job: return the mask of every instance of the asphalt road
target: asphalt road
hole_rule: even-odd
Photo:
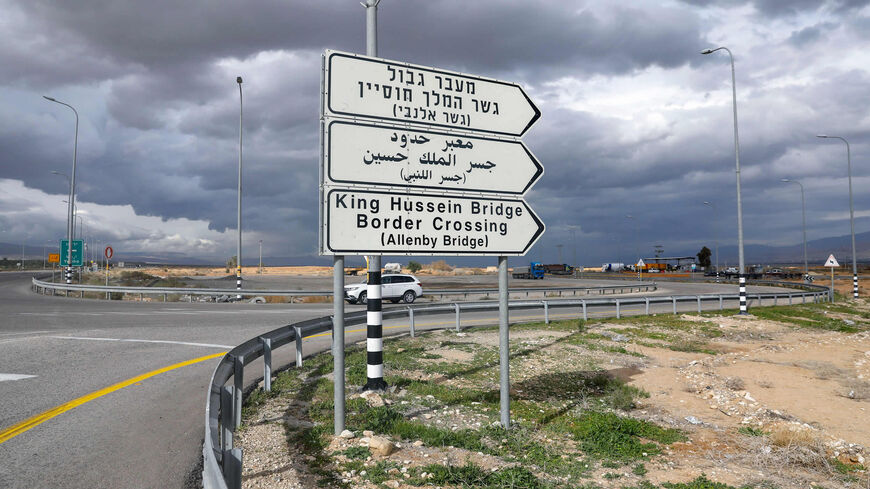
[[[219,355],[247,339],[289,323],[331,314],[331,304],[278,304],[150,303],[92,300],[35,295],[30,289],[29,273],[0,273],[0,461],[0,488],[62,487],[153,488],[184,487],[196,479],[199,469],[206,387]],[[736,292],[734,285],[665,283],[654,295]],[[454,315],[419,317],[416,324],[419,330],[454,326]],[[463,313],[463,325],[492,324],[497,321],[496,313]],[[305,340],[305,354],[329,349],[329,335]],[[275,365],[292,362],[295,352],[291,345],[274,352]],[[542,311],[518,311],[511,314],[512,322],[542,318]],[[398,320],[385,323],[386,334],[407,332],[407,322]],[[364,340],[364,326],[349,327],[348,341]],[[246,379],[252,380],[261,375],[261,364],[255,363],[246,368]],[[551,310],[551,318],[576,317],[577,311]],[[613,312],[590,308],[591,317]],[[628,314],[641,312],[635,305],[622,311]],[[661,305],[653,311],[670,312],[670,305]],[[360,310],[362,306],[347,306],[347,311]]]

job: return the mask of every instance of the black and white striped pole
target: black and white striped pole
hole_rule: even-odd
[[[237,225],[238,231],[236,263],[237,295],[238,300],[242,299],[241,291],[242,289],[242,265],[241,261],[242,251],[242,107],[242,77],[238,76],[236,81],[239,87],[240,101],[239,126],[239,152],[238,175],[238,188]]]
[[[838,136],[819,135],[816,137],[823,138],[840,139],[846,144],[847,152],[847,162],[849,190],[850,219],[852,254],[853,282],[853,298],[858,299],[858,280],[856,254],[854,222],[854,212],[852,190],[851,163],[850,148],[850,144],[845,138]]]
[[[381,256],[368,256],[368,271],[366,297],[367,311],[367,380],[362,390],[384,390],[387,386],[384,377],[382,308],[381,265]],[[366,9],[366,55],[377,57],[377,8],[380,0],[366,0],[360,4]]]
[[[746,285],[744,251],[743,228],[743,222],[739,152],[738,120],[737,115],[736,80],[733,53],[726,47],[720,47],[715,49],[705,49],[700,53],[706,55],[721,50],[726,51],[729,55],[731,65],[732,83],[732,90],[734,137],[736,176],[737,206],[738,231],[739,287],[739,304],[740,310],[739,314],[743,315],[748,314],[746,299]]]
[[[362,390],[384,390],[388,386],[384,380],[383,331],[381,272],[381,256],[370,256],[368,262],[367,288],[366,293],[367,317],[367,380]]]

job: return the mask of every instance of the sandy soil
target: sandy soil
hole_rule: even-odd
[[[511,333],[512,348],[532,352],[514,357],[511,363],[512,393],[530,396],[547,373],[604,368],[613,375],[650,393],[629,415],[685,431],[689,440],[669,445],[663,454],[647,462],[645,479],[654,484],[689,481],[705,473],[709,479],[738,487],[766,482],[782,488],[838,487],[861,488],[870,486],[866,471],[853,472],[854,481],[834,476],[833,459],[847,467],[870,466],[870,424],[867,420],[870,396],[870,319],[831,311],[830,316],[865,327],[863,332],[850,334],[807,328],[752,317],[720,316],[713,317],[681,316],[685,320],[722,333],[703,337],[705,349],[719,352],[714,354],[675,351],[651,340],[635,341],[630,330],[638,325],[622,322],[596,324],[590,332],[608,334],[612,340],[601,340],[598,344],[624,348],[627,353],[614,353],[560,340],[570,332],[521,329]],[[307,487],[313,481],[299,460],[302,455],[284,441],[284,426],[266,423],[273,414],[286,425],[304,423],[304,410],[285,403],[267,403],[258,416],[267,424],[249,429],[239,437],[245,452],[245,487]],[[407,440],[396,440],[398,451],[387,457],[403,467],[421,466],[434,461],[460,463],[468,458],[487,470],[501,463],[492,457],[457,449],[415,445]],[[497,347],[497,331],[468,331],[460,333],[435,332],[418,341],[431,342],[431,351],[447,361],[462,364],[470,360],[469,347],[491,349]],[[450,429],[478,428],[498,418],[490,408],[437,406],[420,411],[415,420]],[[626,468],[595,470],[588,481],[602,487],[632,487],[641,481]],[[493,375],[449,378],[421,373],[417,378],[459,387],[497,389],[498,379]],[[341,450],[363,443],[360,439],[333,439],[328,451]],[[342,474],[355,487],[376,487],[349,474]],[[412,488],[402,483],[404,471],[399,469],[389,487]],[[408,403],[401,393],[384,395],[384,402]],[[870,312],[870,304],[861,299],[859,309]],[[604,477],[611,472],[620,472],[620,479]],[[415,377],[413,372],[402,372],[407,377]]]

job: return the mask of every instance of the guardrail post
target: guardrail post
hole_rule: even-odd
[[[233,447],[233,432],[235,428],[233,417],[234,410],[233,407],[234,397],[235,399],[234,386],[221,386],[220,402],[221,450],[222,453]]]
[[[234,431],[241,425],[241,414],[243,390],[243,380],[244,356],[236,356],[234,359],[234,372],[233,376],[234,382],[234,408],[233,419]]]
[[[165,292],[163,295],[163,302],[165,303],[167,300],[167,295]]]
[[[458,333],[460,330],[460,307],[458,303],[454,303],[455,313],[455,329]]]
[[[616,318],[619,319],[620,319],[620,300],[618,299],[615,300],[616,308]]]
[[[648,315],[649,315],[649,306],[650,302],[648,297],[645,297],[645,314]]]
[[[724,309],[723,298],[721,294],[720,294],[718,298],[719,300],[719,309],[722,310]]]
[[[698,311],[699,315],[702,311],[702,309],[701,298],[699,294],[697,297],[696,295],[697,301]]]
[[[241,489],[242,485],[242,448],[233,448],[233,449],[225,451],[223,455],[223,465],[224,479],[227,484],[227,489]]]
[[[142,302],[143,302],[143,295],[141,292],[139,295],[139,301]]]
[[[586,321],[588,320],[587,311],[587,305],[585,301],[582,301],[582,306],[583,320]]]
[[[802,303],[805,304],[806,302],[806,295],[804,292],[802,295]]]
[[[408,307],[409,320],[410,330],[410,337],[413,338],[415,337],[415,328],[414,309],[410,307]]]
[[[677,313],[677,301],[675,297],[672,297],[673,310],[673,314],[676,315]]]
[[[792,305],[792,295],[790,292],[788,295],[789,305]]]
[[[548,305],[547,301],[542,301],[543,307],[544,308],[545,324],[549,324],[550,322],[549,318]]]
[[[774,304],[772,305],[776,306],[778,301],[778,294],[774,294],[773,298],[774,302]]]
[[[263,347],[264,375],[264,392],[271,392],[271,376],[272,366],[271,351],[272,353],[271,344],[271,339],[260,337]]]
[[[296,359],[296,366],[301,368],[302,364],[303,349],[302,344],[302,334],[300,326],[294,326],[293,328],[295,332],[295,337]]]

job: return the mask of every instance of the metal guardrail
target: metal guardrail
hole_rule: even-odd
[[[241,487],[242,461],[242,450],[233,446],[233,434],[240,424],[244,379],[244,366],[262,356],[264,360],[263,388],[267,391],[271,390],[272,350],[294,342],[296,350],[296,365],[301,367],[303,358],[302,338],[332,330],[332,317],[322,317],[281,327],[249,340],[237,346],[224,355],[213,372],[206,400],[205,413],[205,430],[203,448],[203,486],[207,489],[236,489]],[[573,308],[585,320],[589,318],[589,307],[614,306],[616,318],[621,317],[623,306],[644,304],[644,314],[649,314],[651,304],[671,304],[673,314],[678,313],[678,303],[695,303],[700,313],[704,302],[718,303],[719,310],[723,309],[725,301],[738,301],[738,295],[708,294],[687,296],[657,296],[561,300],[517,301],[508,304],[511,310],[544,308],[545,322],[549,323],[549,311],[553,308]],[[462,303],[388,308],[383,311],[383,319],[408,318],[411,337],[415,335],[415,317],[453,312],[456,318],[455,330],[461,330],[461,312],[498,310],[498,303]],[[748,298],[756,300],[759,306],[763,301],[772,299],[775,306],[781,300],[787,300],[789,305],[798,300],[805,304],[809,298],[814,302],[829,301],[831,292],[827,287],[803,284],[798,284],[804,291],[786,291],[748,294]],[[345,327],[367,323],[366,311],[345,314]],[[774,282],[767,285],[792,286],[796,284]],[[232,378],[232,386],[227,384]]]
[[[64,291],[68,297],[70,292],[79,292],[81,298],[85,292],[140,294],[140,299],[146,295],[162,295],[164,303],[170,294],[191,296],[195,295],[210,296],[219,295],[236,296],[240,292],[236,289],[167,287],[134,287],[55,283],[38,280],[34,276],[31,287],[38,293],[47,294],[49,290],[53,296],[59,291]],[[571,295],[613,294],[629,292],[647,292],[657,290],[657,284],[653,282],[641,282],[632,284],[586,287],[533,287],[508,289],[511,294],[525,293],[528,298],[528,293],[558,293],[559,298],[570,291]],[[272,290],[242,289],[242,297],[269,296],[301,297],[308,296],[333,296],[333,290]],[[474,289],[436,289],[426,290],[424,296],[462,296],[466,298],[471,294],[498,294],[498,288],[476,288]]]

